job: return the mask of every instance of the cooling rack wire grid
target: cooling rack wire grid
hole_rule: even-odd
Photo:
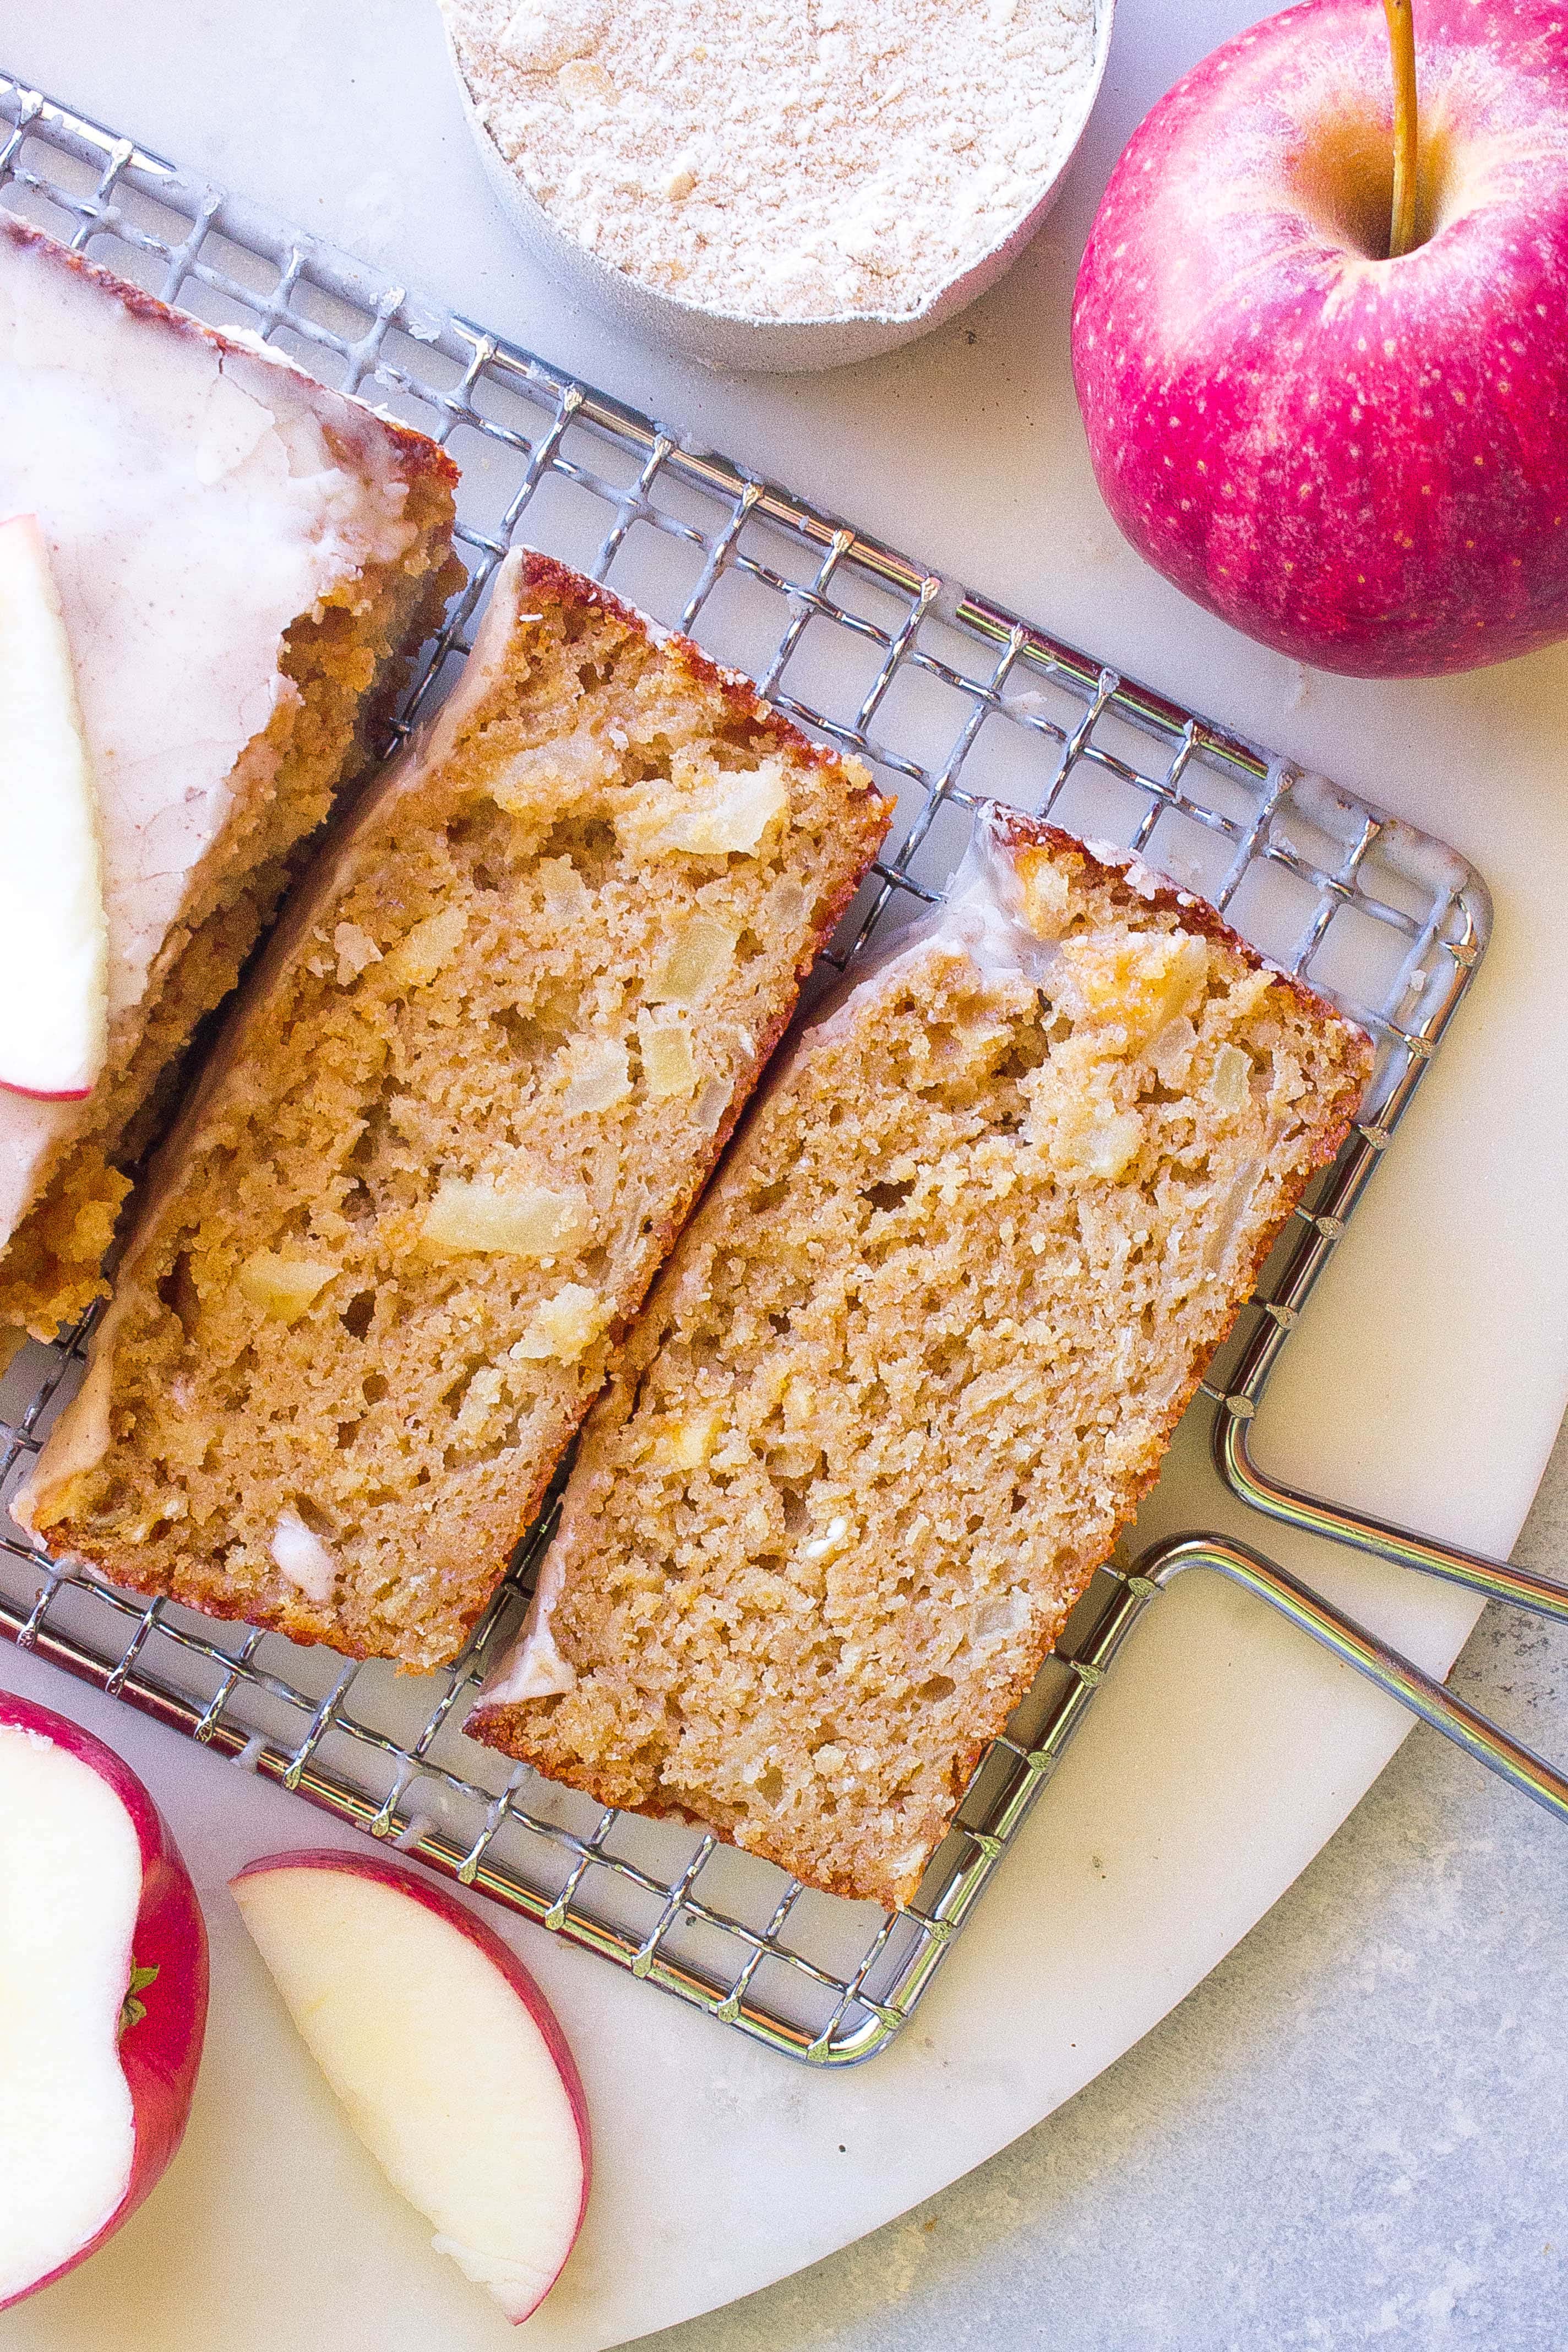
[[[422,665],[397,731],[441,688],[468,648],[489,573],[516,537],[579,566],[741,669],[808,731],[858,752],[900,803],[891,850],[850,910],[830,953],[842,967],[896,905],[938,898],[984,795],[1016,802],[1089,838],[1123,844],[1211,900],[1274,960],[1336,997],[1377,1040],[1378,1069],[1360,1128],[1295,1220],[1194,1412],[1214,1416],[1232,1490],[1289,1517],[1245,1455],[1245,1424],[1306,1297],[1461,999],[1488,935],[1488,896],[1474,871],[1447,848],[1155,695],[754,476],[0,75],[0,201],[93,258],[217,326],[249,329],[314,373],[437,437],[462,468],[459,536],[470,579]],[[885,2048],[907,2020],[1092,1699],[1109,1655],[1155,1586],[1119,1570],[1097,1577],[1030,1699],[986,1757],[914,1903],[896,1916],[819,1895],[693,1829],[607,1811],[463,1739],[459,1727],[479,1674],[515,1628],[549,1523],[544,1523],[458,1664],[417,1679],[116,1592],[27,1549],[14,1530],[0,1540],[0,1631],[85,1679],[468,1885],[788,2054],[840,2065]],[[67,1344],[25,1349],[0,1385],[0,1469],[11,1491],[79,1369],[81,1333]]]

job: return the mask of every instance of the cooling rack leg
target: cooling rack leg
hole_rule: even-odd
[[[1469,1588],[1492,1600],[1527,1609],[1561,1622],[1568,1622],[1568,1587],[1486,1557],[1296,1491],[1272,1480],[1252,1461],[1247,1436],[1253,1401],[1245,1395],[1226,1397],[1215,1416],[1212,1443],[1216,1467],[1233,1495],[1262,1514],[1302,1530]]]
[[[1194,1566],[1210,1569],[1261,1598],[1305,1633],[1473,1757],[1568,1824],[1568,1780],[1451,1691],[1268,1560],[1240,1544],[1217,1536],[1195,1536],[1158,1546],[1138,1560],[1131,1580],[1163,1591],[1182,1571]]]

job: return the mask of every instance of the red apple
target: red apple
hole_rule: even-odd
[[[295,2023],[359,2136],[397,2189],[437,2227],[433,2244],[491,2294],[514,2324],[528,2318],[553,2284],[579,2232],[589,2190],[590,2150],[585,2098],[569,2048],[539,1988],[509,1946],[436,1884],[382,1854],[310,1851],[259,1859],[232,1882],[237,1906]]]
[[[107,1049],[107,932],[99,811],[93,772],[77,696],[72,657],[46,542],[36,517],[23,514],[0,524],[0,1088],[48,1100],[88,1096],[102,1069]]]
[[[1521,654],[1568,633],[1568,32],[1560,0],[1415,0],[1418,97],[1416,244],[1387,259],[1393,171],[1391,39],[1379,0],[1308,0],[1247,31],[1203,61],[1152,110],[1122,154],[1097,217],[1077,282],[1073,366],[1096,476],[1113,516],[1136,550],[1183,590],[1246,633],[1308,663],[1352,674],[1398,676],[1448,672]]]
[[[178,2147],[186,2121],[202,2050],[207,2000],[207,1948],[202,1916],[188,1874],[146,1790],[117,1756],[91,1735],[50,1710],[0,1693],[0,2310],[48,2284],[87,2258],[121,2226],[155,2184]]]

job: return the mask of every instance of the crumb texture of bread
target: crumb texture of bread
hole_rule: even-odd
[[[178,312],[0,214],[0,499],[38,510],[64,602],[103,817],[110,947],[109,1061],[89,1099],[78,1106],[0,1106],[0,1325],[51,1339],[107,1291],[100,1270],[133,1170],[170,1111],[195,1030],[228,993],[279,901],[300,847],[370,761],[412,660],[464,575],[451,548],[456,469],[434,443]],[[283,602],[283,582],[299,581],[300,604]]]
[[[425,740],[387,770],[299,888],[201,1087],[155,1168],[80,1400],[62,1419],[22,1507],[32,1525],[124,1583],[361,1654],[426,1667],[454,1655],[481,1612],[796,1000],[799,983],[883,838],[890,811],[859,767],[814,748],[734,679],[547,558],[509,557],[465,678]]]
[[[945,915],[910,939],[810,1030],[761,1100],[668,1267],[584,1433],[530,1623],[468,1722],[470,1734],[612,1805],[692,1817],[824,1891],[894,1905],[910,1898],[983,1749],[1028,1689],[1074,1601],[1153,1478],[1175,1423],[1309,1179],[1342,1142],[1372,1066],[1363,1033],[1261,961],[1206,907],[1100,862],[1060,833],[991,810]]]

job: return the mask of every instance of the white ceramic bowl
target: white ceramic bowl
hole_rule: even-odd
[[[1081,141],[1101,84],[1110,40],[1115,0],[1095,0],[1095,47],[1091,70],[1081,95],[1068,140],[1055,168],[994,245],[980,258],[952,278],[921,309],[898,315],[858,313],[805,320],[761,319],[699,306],[650,288],[605,262],[557,225],[507,163],[479,117],[448,32],[447,47],[466,114],[494,190],[525,245],[568,292],[635,337],[663,345],[686,358],[724,372],[801,373],[853,363],[886,352],[921,336],[970,305],[1005,273],[1044,222]]]

